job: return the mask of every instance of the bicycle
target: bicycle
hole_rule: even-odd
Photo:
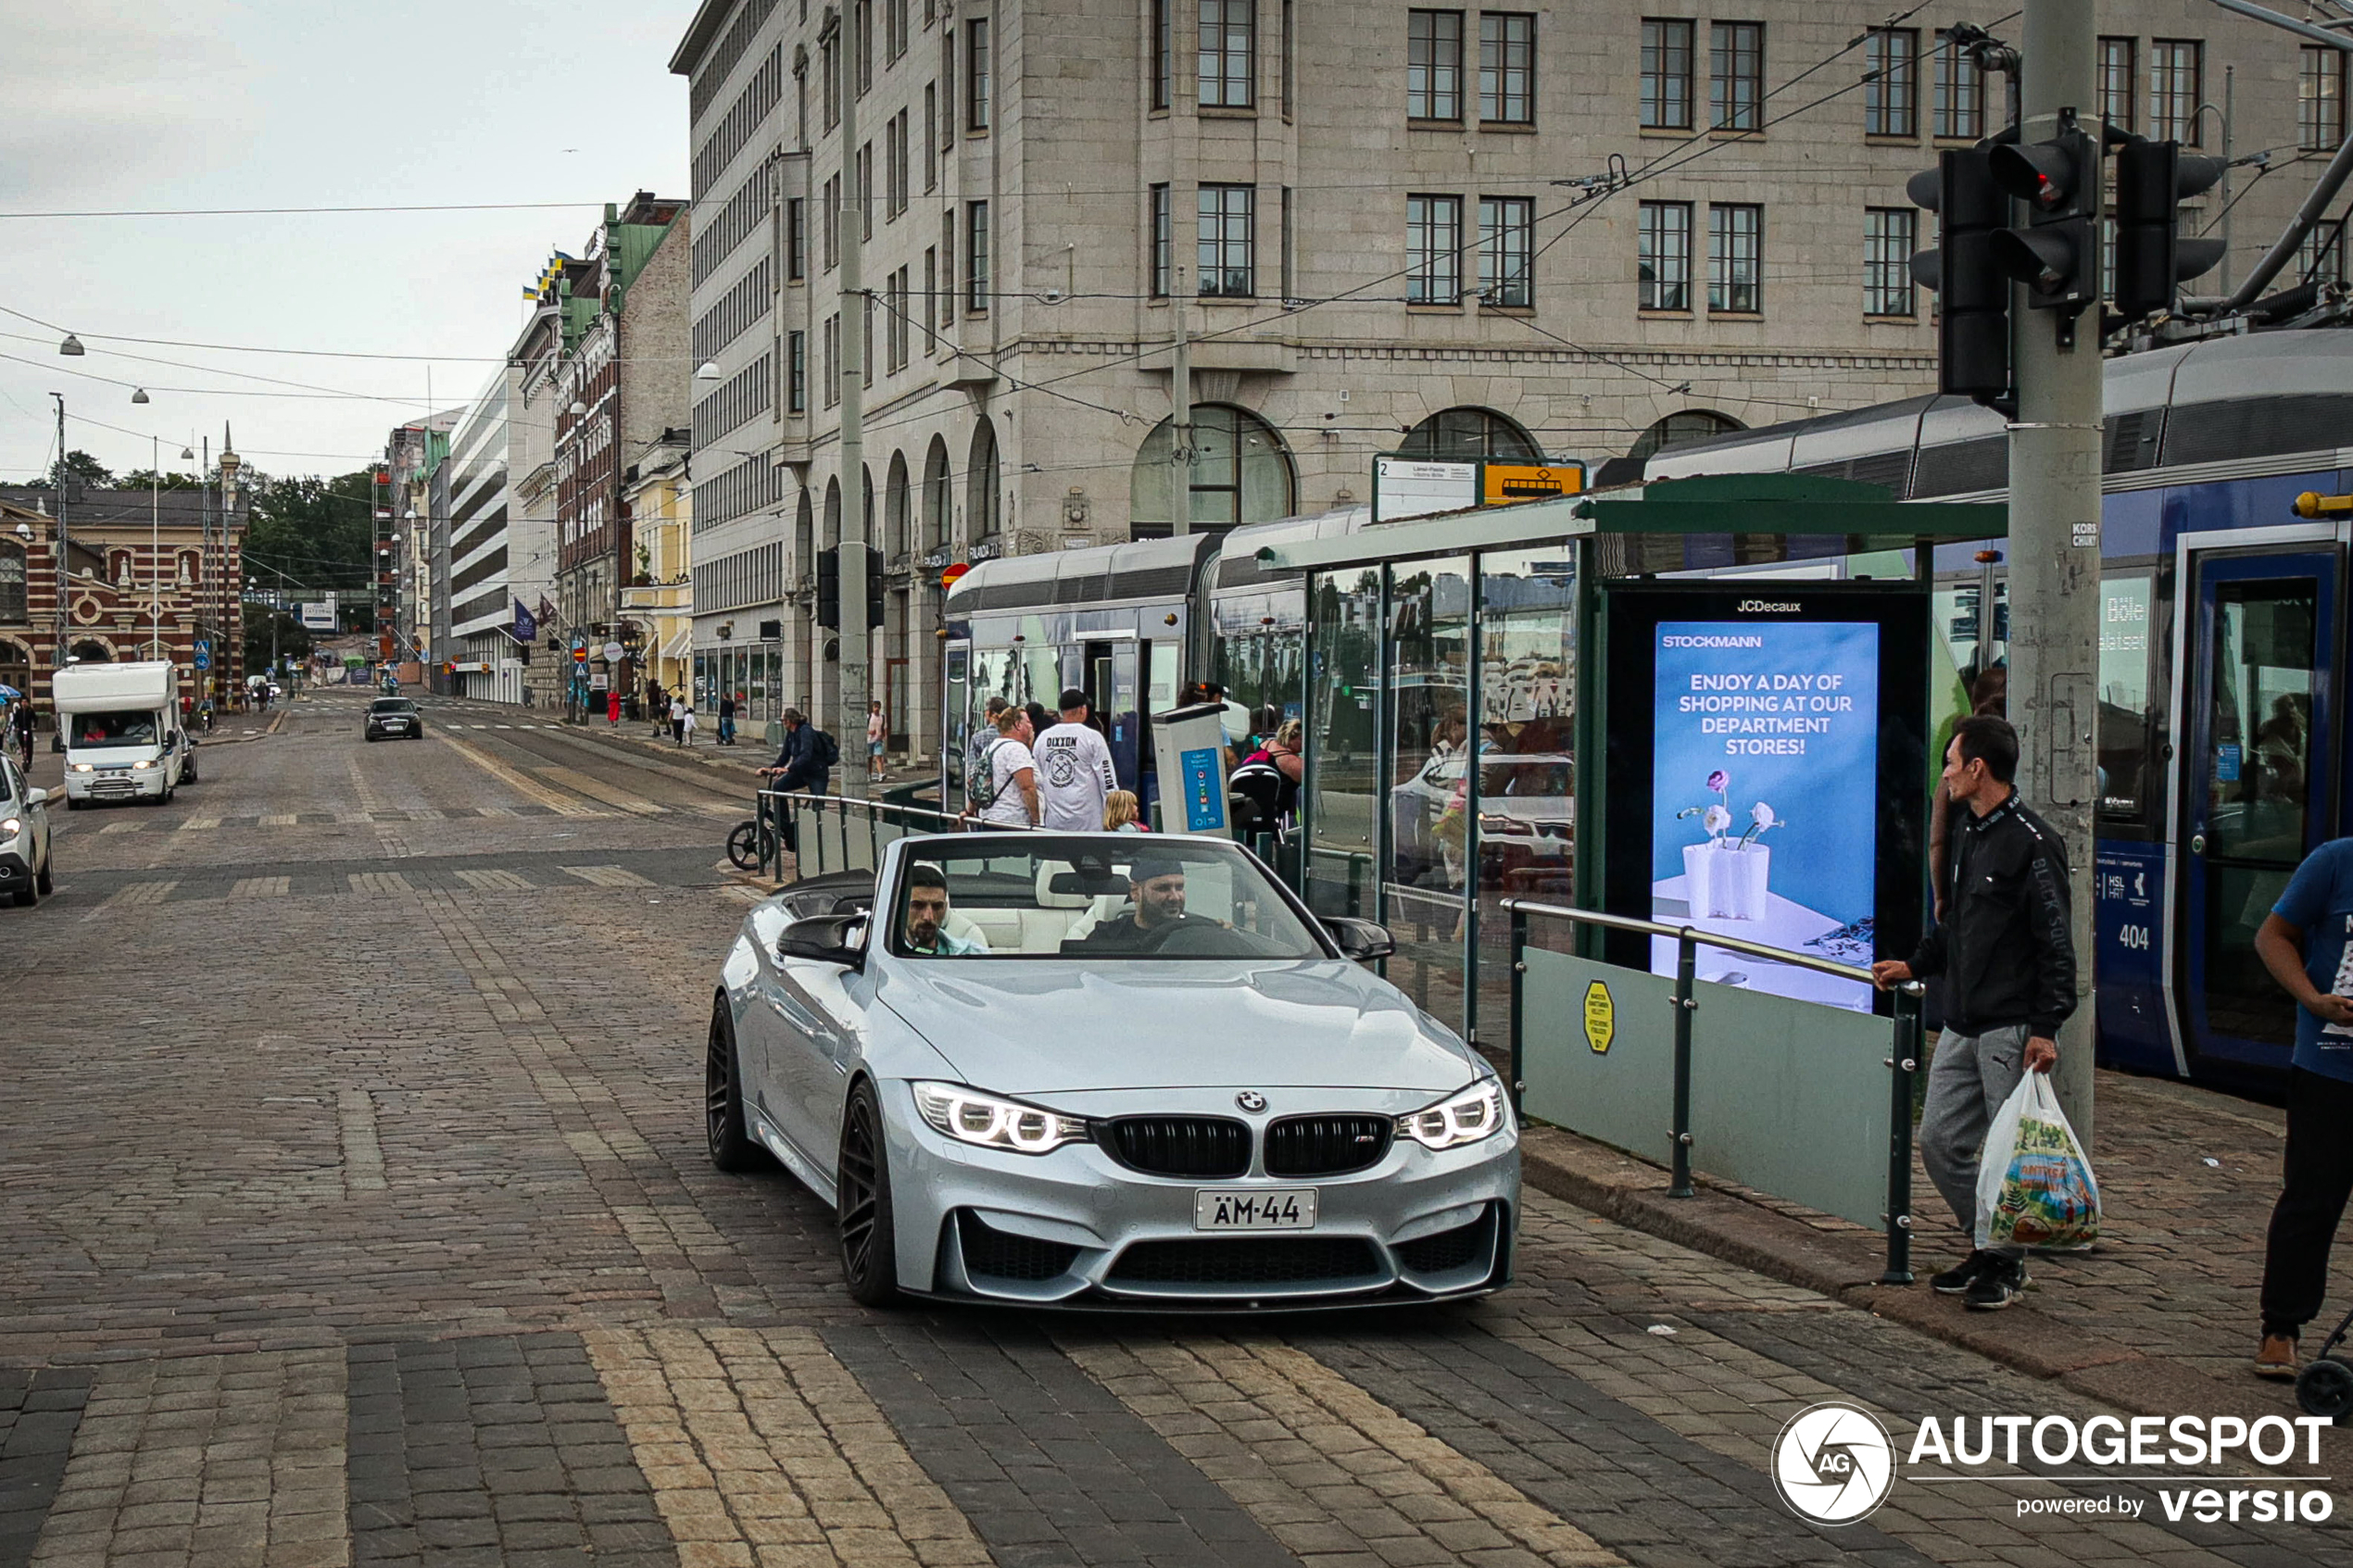
[[[740,871],[761,871],[777,859],[778,842],[775,828],[764,816],[757,815],[739,823],[728,834],[726,851],[729,861]]]

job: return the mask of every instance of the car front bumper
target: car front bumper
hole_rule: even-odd
[[[1265,1175],[1261,1154],[1244,1177],[1215,1179],[1151,1174],[1127,1168],[1101,1143],[1072,1144],[1039,1157],[977,1148],[945,1137],[920,1120],[907,1084],[885,1084],[900,1281],[914,1292],[1023,1306],[1154,1311],[1300,1310],[1445,1299],[1491,1291],[1507,1281],[1521,1196],[1516,1124],[1478,1143],[1439,1152],[1400,1137],[1368,1168],[1339,1174]],[[1317,1199],[1312,1229],[1208,1232],[1195,1226],[1196,1194],[1205,1191],[1260,1193],[1313,1187]],[[1289,1090],[1290,1112],[1397,1115],[1430,1103],[1431,1094]],[[1252,1149],[1263,1148],[1268,1115],[1236,1114],[1233,1089],[1187,1090],[1152,1096],[1169,1113],[1227,1116],[1252,1125]],[[1056,1096],[1056,1110],[1101,1111]]]
[[[11,897],[34,885],[34,872],[26,856],[31,850],[19,841],[19,846],[0,851],[0,897]]]
[[[68,799],[95,802],[138,799],[161,797],[168,783],[164,768],[138,770],[101,768],[90,772],[79,772],[69,769],[64,779]]]

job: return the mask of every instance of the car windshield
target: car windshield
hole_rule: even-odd
[[[411,714],[415,712],[415,705],[409,699],[378,699],[371,704],[371,712],[377,714]]]
[[[152,712],[141,710],[80,712],[69,717],[68,734],[71,744],[79,746],[141,746],[157,744],[156,716]]]
[[[1260,868],[1234,846],[1173,835],[1135,835],[1114,842],[1101,838],[979,834],[924,840],[905,865],[893,907],[892,952],[920,959],[1323,959],[1330,954]]]

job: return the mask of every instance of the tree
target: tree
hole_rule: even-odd
[[[120,488],[134,490],[158,489],[168,491],[195,490],[204,483],[195,475],[167,470],[133,470],[125,473],[116,483]]]
[[[31,488],[55,489],[61,468],[66,478],[78,487],[110,487],[116,483],[114,475],[88,452],[73,448],[57,463],[53,463],[46,475],[32,482]]]
[[[296,617],[260,602],[248,601],[244,608],[245,670],[251,672],[274,671],[271,662],[274,623],[276,655],[300,663],[308,660],[312,646],[312,634],[301,625]]]
[[[364,470],[328,479],[317,476],[285,479],[254,475],[243,557],[283,574],[283,579],[259,574],[274,585],[283,581],[321,591],[339,590],[348,595],[365,593],[373,580],[374,520],[372,471]]]

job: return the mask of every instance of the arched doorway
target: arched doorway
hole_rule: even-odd
[[[1292,515],[1296,483],[1290,458],[1274,428],[1248,410],[1224,404],[1197,404],[1192,410],[1194,451],[1189,508],[1191,532],[1222,533],[1241,523],[1269,521]],[[1174,420],[1165,419],[1144,439],[1131,470],[1130,535],[1134,538],[1165,537],[1174,533],[1179,477],[1174,456]]]
[[[985,546],[990,556],[1000,553],[999,455],[992,421],[985,416],[975,427],[970,448],[966,474],[966,508],[967,533],[975,558],[988,558],[979,553]]]
[[[1662,448],[1736,432],[1746,428],[1738,421],[1713,410],[1687,409],[1667,415],[1648,427],[1629,452],[1629,461],[1642,462]]]
[[[1525,429],[1506,416],[1486,408],[1464,406],[1443,409],[1424,419],[1408,432],[1399,448],[1399,456],[1438,461],[1466,461],[1483,458],[1511,461],[1541,462],[1543,453]]]
[[[84,638],[71,643],[69,648],[69,659],[75,663],[99,663],[115,661],[116,654],[108,644],[101,640]]]
[[[926,452],[923,494],[924,547],[928,551],[940,550],[949,545],[953,530],[952,480],[947,445],[943,438],[935,434]]]
[[[903,451],[894,451],[887,471],[882,542],[887,571],[883,636],[883,671],[879,685],[889,732],[887,746],[891,752],[907,753],[915,728],[911,709],[913,701],[912,660],[921,655],[911,646],[916,586],[923,570],[914,558],[910,533],[909,468]]]

